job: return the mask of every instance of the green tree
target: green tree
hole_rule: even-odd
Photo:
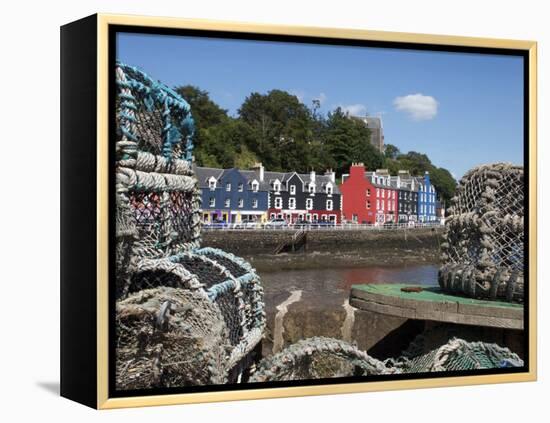
[[[206,128],[219,124],[226,120],[228,118],[227,111],[219,107],[215,102],[210,99],[209,93],[195,86],[189,85],[175,87],[175,91],[183,97],[188,102],[191,107],[192,114],[196,124],[199,129]]]
[[[175,87],[175,91],[183,97],[191,105],[191,111],[195,124],[195,133],[194,140],[195,148],[194,153],[195,159],[198,165],[212,167],[222,167],[227,162],[228,158],[234,155],[230,147],[220,144],[220,140],[211,133],[216,132],[216,127],[226,125],[230,119],[227,114],[226,110],[219,107],[215,102],[210,99],[208,92],[191,85]]]
[[[266,94],[252,93],[244,100],[237,118],[229,117],[227,112],[210,99],[208,92],[191,85],[177,87],[176,91],[189,102],[196,125],[195,144],[195,157],[198,165],[227,168],[248,168],[259,160],[270,170],[307,172],[312,169],[320,171],[330,168],[336,171],[338,177],[347,172],[352,162],[363,162],[369,170],[385,167],[394,175],[401,169],[408,170],[412,175],[421,176],[426,171],[430,172],[432,182],[443,200],[447,202],[455,194],[456,182],[448,170],[434,166],[426,154],[413,151],[403,154],[395,145],[387,144],[383,155],[370,142],[370,131],[362,120],[348,116],[340,107],[324,115],[320,113],[320,102],[314,102],[310,110],[295,96],[281,90],[272,90]]]
[[[252,93],[245,99],[239,111],[239,118],[253,129],[255,136],[255,142],[248,146],[264,163],[269,168],[276,170],[283,170],[291,168],[300,171],[306,171],[311,162],[309,151],[307,147],[312,137],[312,124],[313,120],[310,112],[305,105],[301,103],[297,97],[281,90],[272,90],[266,94]]]
[[[399,148],[392,144],[385,144],[384,150],[384,154],[385,158],[389,159],[394,160],[401,154]]]
[[[449,201],[453,196],[456,188],[457,183],[448,170],[443,168],[439,168],[433,165],[427,155],[417,152],[412,151],[405,154],[396,153],[394,156],[386,154],[385,167],[389,170],[391,174],[396,174],[400,170],[408,170],[412,175],[421,176],[427,171],[430,173],[430,179],[437,191],[441,200],[448,205]]]
[[[334,164],[334,169],[339,176],[343,173],[347,172],[353,162],[363,162],[368,169],[373,169],[380,168],[384,163],[382,154],[370,143],[370,131],[362,120],[353,118],[344,113],[341,108],[337,108],[328,114],[324,139],[327,151],[332,157]]]
[[[457,186],[457,182],[448,170],[443,168],[432,167],[430,174],[430,178],[440,196],[441,200],[445,202],[448,207],[449,201],[454,195]]]

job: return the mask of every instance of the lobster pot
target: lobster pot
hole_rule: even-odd
[[[506,164],[493,164],[474,168],[465,175],[458,186],[456,195],[452,200],[449,217],[446,221],[445,241],[442,245],[442,265],[439,272],[439,284],[443,290],[476,298],[497,299],[512,302],[523,302],[524,294],[524,180],[523,167]]]
[[[192,139],[194,128],[189,105],[175,92],[135,68],[118,63],[116,70],[117,95],[116,102],[117,136],[116,146],[117,260],[118,275],[117,297],[123,295],[126,290],[130,275],[139,259],[164,257],[200,246],[200,193],[191,167]]]
[[[217,306],[201,293],[182,289],[164,287],[140,291],[117,303],[116,310],[116,387],[121,390],[144,389],[159,387],[176,387],[211,384],[221,384],[226,382],[227,366],[227,357],[231,350],[228,340],[228,333]]]
[[[192,291],[195,299],[210,302],[211,310],[224,327],[224,371],[233,377],[252,364],[253,350],[260,342],[265,325],[263,293],[258,276],[248,263],[235,256],[216,249],[200,248],[200,191],[191,165],[194,128],[190,107],[178,94],[135,68],[119,63],[116,70],[117,96],[116,190],[117,212],[117,263],[116,298],[121,318],[129,315],[128,308],[137,313],[134,303],[147,294],[161,290],[164,303],[157,298],[147,302],[147,307],[138,309],[141,317],[127,317],[137,325],[126,332],[120,332],[121,345],[116,356],[148,369],[149,377],[134,380],[126,373],[120,373],[120,384],[130,389],[138,385],[178,386],[174,375],[159,377],[159,367],[150,368],[148,360],[158,361],[156,350],[171,351],[177,343],[188,338],[192,341],[212,335],[195,325],[178,335],[177,325],[170,329],[170,336],[158,336],[159,332],[147,321],[165,303],[174,304],[181,300],[182,290]],[[215,376],[192,376],[180,382],[196,384],[214,383]],[[138,348],[142,337],[138,325],[143,325],[149,337],[146,350]],[[204,339],[205,345],[210,345],[212,339]],[[120,325],[128,325],[127,320],[120,320]],[[162,369],[168,368],[164,361]],[[173,300],[169,295],[178,295]]]
[[[202,293],[219,308],[220,317],[227,329],[231,350],[226,359],[229,370],[240,364],[261,340],[265,324],[265,315],[263,299],[263,290],[255,270],[245,261],[235,256],[214,248],[203,248],[177,254],[164,259],[142,260],[132,278],[127,291],[129,295],[142,290],[164,286],[191,289]]]
[[[388,374],[394,373],[393,369],[387,367],[383,362],[371,357],[365,352],[346,342],[337,339],[322,337],[315,337],[303,340],[291,345],[282,351],[272,356],[264,358],[259,364],[256,372],[252,375],[251,382],[301,380]]]
[[[443,345],[430,349],[425,349],[420,334],[399,357],[381,361],[370,356],[353,345],[337,339],[320,337],[309,338],[291,345],[282,351],[272,356],[264,358],[251,378],[252,382],[284,381],[359,376],[447,371],[457,371],[514,367],[522,367],[524,364],[520,357],[506,348],[496,344],[480,342],[469,342],[455,337]]]
[[[414,339],[406,350],[401,353],[400,357],[385,360],[383,364],[399,373],[418,373],[474,370],[513,367],[521,367],[525,364],[520,357],[509,349],[494,343],[480,342],[469,342],[463,339],[453,337],[442,345],[429,347],[426,343],[425,337],[422,333]]]

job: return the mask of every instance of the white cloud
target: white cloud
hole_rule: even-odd
[[[365,105],[361,104],[353,104],[349,105],[339,105],[340,108],[346,113],[353,116],[365,116],[367,112],[367,109]]]
[[[327,98],[327,95],[325,93],[322,92],[314,99],[318,100],[321,105],[322,105],[326,102]]]
[[[427,96],[420,93],[412,94],[395,98],[393,103],[397,111],[403,111],[413,120],[417,121],[433,119],[437,114],[438,110],[438,104],[439,104],[435,98],[431,96]]]
[[[299,101],[303,103],[305,98],[305,92],[302,90],[290,90],[289,93],[297,97]]]

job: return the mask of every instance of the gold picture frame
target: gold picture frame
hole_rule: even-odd
[[[96,99],[96,111],[95,126],[97,141],[95,148],[96,162],[95,178],[96,191],[92,194],[95,198],[96,210],[93,216],[96,230],[95,255],[95,337],[96,351],[92,359],[96,373],[95,402],[89,389],[75,383],[62,385],[62,395],[101,409],[256,399],[424,388],[515,382],[535,381],[537,377],[537,222],[537,43],[533,41],[524,41],[457,36],[421,34],[297,26],[269,25],[206,20],[102,14],[97,14],[89,27],[95,27]],[[497,374],[365,382],[324,385],[299,386],[176,394],[115,397],[109,397],[109,265],[109,183],[109,63],[109,30],[110,26],[137,26],[147,28],[161,28],[224,31],[234,33],[261,34],[353,40],[361,40],[421,44],[436,46],[468,47],[521,50],[528,54],[528,137],[529,157],[524,158],[529,167],[528,264],[529,271],[528,310],[528,372]],[[73,389],[87,391],[81,395],[72,394]],[[73,315],[61,305],[68,320]],[[67,343],[71,343],[71,332],[67,330]],[[65,372],[65,377],[74,370],[69,366]],[[71,244],[66,244],[66,248],[71,248]],[[67,350],[65,358],[71,353]]]

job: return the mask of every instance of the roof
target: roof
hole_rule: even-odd
[[[323,193],[326,185],[329,183],[331,183],[333,187],[333,194],[340,194],[340,191],[338,185],[332,181],[330,176],[324,175],[319,175],[315,174],[315,193]],[[304,182],[307,186],[311,181],[310,174],[297,174]]]
[[[208,179],[213,176],[214,178],[219,179],[222,174],[224,170],[216,168],[202,167],[194,166],[195,175],[198,181],[199,188],[207,188],[209,187],[208,183]]]
[[[390,181],[390,185],[381,184],[373,181],[373,176],[381,176],[385,178],[389,177],[385,175],[378,175],[376,172],[372,171],[368,171],[366,172],[365,173],[365,179],[369,180],[373,186],[380,188],[388,189],[390,188],[394,188],[396,187],[391,185],[391,179]]]
[[[255,180],[258,181],[259,185],[259,190],[262,191],[267,191],[270,189],[269,182],[266,178],[265,175],[268,172],[264,172],[264,176],[264,181],[260,181],[260,178],[258,172],[254,170],[239,170],[241,174],[245,177],[249,184],[250,183]]]
[[[295,173],[307,185],[310,181],[310,174],[300,174],[296,172],[278,172],[264,171],[264,180],[260,181],[258,172],[254,170],[245,170],[235,169],[241,173],[246,180],[250,183],[254,180],[259,181],[259,191],[269,191],[271,188],[271,183],[278,179],[282,183],[281,188],[282,191],[287,191],[286,183]],[[209,188],[208,181],[212,176],[218,180],[225,173],[234,169],[221,169],[195,166],[194,170],[199,184],[199,188]],[[341,194],[337,184],[331,180],[331,176],[315,174],[315,192],[320,193],[324,192],[325,186],[330,182],[333,186],[333,194]]]

